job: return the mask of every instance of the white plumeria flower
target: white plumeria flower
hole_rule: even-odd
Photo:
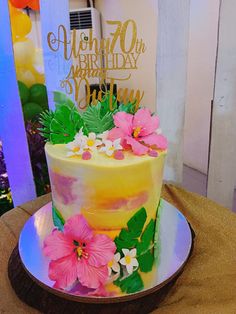
[[[76,134],[75,139],[75,140],[80,142],[84,142],[87,137],[83,134],[83,128],[82,128],[78,131],[80,132]]]
[[[70,142],[71,143],[66,144],[66,148],[70,150],[67,154],[66,156],[69,157],[78,155],[82,155],[86,146],[86,136],[84,136],[82,128],[81,128],[79,132],[79,133],[76,134],[74,141]]]
[[[118,262],[119,262],[120,258],[120,254],[119,252],[115,254],[113,259],[108,263],[108,267],[109,275],[110,277],[113,270],[115,273],[119,273],[120,271],[120,266]]]
[[[136,258],[137,251],[136,248],[135,248],[130,250],[126,249],[122,249],[122,251],[124,255],[124,257],[120,260],[120,264],[125,265],[123,266],[127,266],[126,267],[128,274],[132,274],[133,272],[133,268],[135,267],[136,269],[139,265],[138,262]]]
[[[109,140],[105,140],[104,142],[105,146],[104,146],[98,151],[101,152],[105,152],[107,156],[112,156],[115,151],[123,149],[121,145],[120,144],[121,139],[119,138],[113,141],[113,142]]]
[[[86,145],[88,149],[93,151],[97,149],[97,145],[98,146],[102,145],[102,141],[96,138],[96,134],[92,132],[90,133],[89,134],[87,138],[86,136]]]
[[[105,131],[102,133],[97,135],[98,138],[101,139],[104,144],[104,141],[106,141],[108,137],[109,131]]]
[[[66,156],[69,157],[78,155],[82,155],[84,151],[85,145],[86,144],[85,141],[77,139],[75,139],[75,140],[67,144],[66,143],[66,148],[70,150],[71,151],[67,152]]]

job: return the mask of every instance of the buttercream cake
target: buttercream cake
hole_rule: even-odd
[[[44,253],[49,259],[49,278],[55,281],[55,287],[59,289],[73,290],[77,294],[86,294],[100,296],[106,296],[137,292],[145,288],[153,279],[156,262],[155,245],[155,235],[157,231],[157,214],[162,184],[164,163],[166,154],[167,142],[159,128],[159,119],[146,108],[139,108],[135,113],[131,106],[122,106],[111,109],[102,102],[94,106],[89,106],[83,114],[78,113],[76,107],[63,103],[57,104],[55,112],[48,112],[42,115],[41,120],[44,127],[40,130],[47,140],[45,147],[52,192],[52,215],[55,227],[51,234],[47,236],[44,242]]]

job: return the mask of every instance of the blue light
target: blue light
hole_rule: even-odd
[[[0,43],[0,137],[3,143],[5,160],[14,204],[16,206],[33,199],[36,197],[35,187],[33,177],[30,160],[26,135],[24,125],[23,113],[22,111],[17,82],[15,69],[13,49],[11,33],[10,21],[8,4],[7,0],[1,0],[0,19],[1,38]]]

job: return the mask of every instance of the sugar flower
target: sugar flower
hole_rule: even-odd
[[[97,138],[101,139],[102,141],[103,142],[108,139],[109,131],[105,131],[102,133],[97,135]]]
[[[111,291],[107,291],[104,285],[100,285],[98,288],[94,289],[88,288],[83,286],[78,282],[70,291],[69,289],[69,293],[74,295],[83,296],[93,296],[104,297],[113,296],[114,294],[115,293]]]
[[[87,135],[89,136],[84,135],[82,129],[80,129],[79,133],[76,134],[74,141],[71,142],[66,145],[66,148],[70,150],[67,154],[66,156],[69,157],[79,155],[84,155],[84,152],[86,153],[89,149],[89,151],[94,151],[96,150],[98,146],[102,145],[102,141],[98,139],[97,140],[96,134],[92,132]],[[85,156],[89,157],[88,156],[88,154],[85,154]],[[90,155],[90,158],[87,158],[88,159],[92,158],[91,157]],[[86,158],[82,158],[85,159],[86,159]]]
[[[126,267],[128,274],[132,274],[135,267],[136,269],[139,265],[138,262],[136,258],[136,250],[135,248],[130,250],[126,249],[122,249],[122,251],[124,255],[124,257],[120,260],[120,264],[125,265],[123,266],[127,266]]]
[[[83,128],[81,128],[77,134],[75,136],[75,140],[79,142],[85,142],[86,138],[88,138],[84,135],[83,130]]]
[[[119,262],[120,258],[120,254],[119,252],[115,254],[113,259],[110,261],[109,261],[108,265],[109,277],[111,274],[113,270],[115,273],[119,273],[120,271],[120,267]]]
[[[67,144],[66,143],[66,148],[70,151],[68,152],[67,152],[66,156],[69,157],[78,155],[82,155],[86,146],[86,138],[83,134],[83,132],[81,128],[79,132],[75,137],[75,139]]]
[[[86,146],[88,149],[93,151],[97,149],[97,146],[100,146],[102,143],[102,141],[96,138],[96,134],[94,133],[89,133],[88,137],[85,137]]]
[[[64,226],[63,232],[54,229],[52,233],[44,240],[43,253],[51,259],[49,266],[49,278],[55,282],[55,288],[59,288],[64,289],[71,286],[78,280],[85,287],[96,289],[108,281],[108,262],[113,260],[116,247],[113,241],[108,236],[94,233],[81,213],[68,219]]]
[[[100,152],[105,152],[107,156],[111,156],[113,155],[115,151],[123,149],[122,148],[121,143],[120,145],[121,139],[119,138],[113,141],[107,140],[104,141],[105,146],[101,147],[99,151]]]
[[[150,111],[147,109],[139,109],[134,115],[124,112],[118,112],[113,116],[115,125],[116,127],[109,131],[108,140],[114,140],[120,137],[121,141],[121,145],[124,147],[131,147],[135,155],[143,155],[148,152],[150,147],[153,147],[161,149],[167,149],[167,141],[165,137],[161,134],[159,134],[160,130],[157,131],[159,124],[159,118],[156,116],[152,116]]]
[[[78,155],[82,155],[86,146],[86,142],[84,138],[80,137],[78,137],[73,140],[75,141],[69,142],[67,145],[66,143],[66,148],[70,151],[68,152],[67,152],[66,156],[69,157]]]

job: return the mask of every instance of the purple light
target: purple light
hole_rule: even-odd
[[[17,82],[16,75],[12,42],[10,22],[8,4],[7,0],[1,0],[0,21],[1,36],[0,45],[0,93],[1,97],[0,108],[0,137],[3,143],[5,161],[14,204],[16,206],[33,199],[37,196],[36,195],[28,148],[23,116]]]

